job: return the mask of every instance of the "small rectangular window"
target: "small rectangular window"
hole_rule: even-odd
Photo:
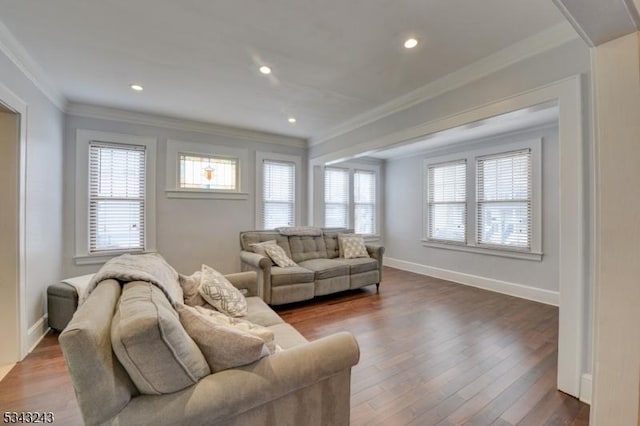
[[[274,229],[278,227],[295,226],[295,178],[296,176],[295,163],[287,161],[264,160],[262,169],[263,173],[263,192],[262,229]]]
[[[349,221],[349,169],[331,168],[325,168],[324,181],[325,220],[325,227],[340,227],[344,228],[348,227]]]
[[[448,242],[466,242],[466,216],[467,212],[466,201],[466,160],[428,166],[426,176],[427,199],[426,206],[426,222],[425,226],[427,239]]]
[[[372,171],[355,170],[354,175],[354,201],[355,209],[354,213],[355,229],[356,233],[372,235],[376,233],[376,173]]]
[[[529,250],[531,246],[532,232],[532,169],[531,150],[525,150],[482,157],[477,159],[477,240],[479,244]]]
[[[90,141],[89,148],[89,253],[125,250],[145,250],[145,179],[146,160],[144,146],[112,144]]]
[[[238,159],[232,158],[187,154],[179,153],[179,189],[231,191],[238,191]]]

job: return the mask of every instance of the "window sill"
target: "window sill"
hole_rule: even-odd
[[[165,191],[167,198],[186,199],[218,199],[241,200],[248,200],[249,194],[245,192],[235,192],[213,191],[184,190],[167,190]]]
[[[376,234],[370,234],[368,235],[363,235],[363,238],[365,242],[377,242],[381,240],[381,239],[380,235]]]
[[[532,261],[542,261],[543,253],[529,252],[522,252],[516,251],[495,249],[482,247],[459,244],[453,244],[443,243],[425,240],[422,240],[422,245],[426,247],[437,248],[458,251],[481,254],[502,257]]]
[[[134,252],[124,250],[126,251],[122,251],[112,252],[101,254],[90,254],[78,255],[74,257],[74,263],[79,266],[84,265],[94,265],[103,264],[109,260],[118,256],[129,253],[132,254],[141,254],[158,253],[154,250],[142,251],[138,251]]]

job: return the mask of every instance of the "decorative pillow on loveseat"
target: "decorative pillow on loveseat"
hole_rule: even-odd
[[[111,337],[113,350],[116,355],[138,389],[143,394],[165,394],[175,392],[197,383],[200,378],[210,374],[210,369],[202,353],[181,324],[177,312],[171,305],[164,293],[157,287],[147,282],[135,281],[125,285],[111,324]]]
[[[364,239],[361,235],[355,234],[347,234],[339,233],[338,236],[338,240],[340,251],[340,257],[347,258],[365,258],[370,257],[366,248],[365,244]]]
[[[208,266],[203,264],[201,271],[201,282],[199,288],[200,295],[212,306],[219,311],[233,317],[243,316],[247,314],[248,309],[246,300],[243,294],[226,279],[223,274]]]
[[[199,309],[183,305],[178,305],[177,309],[182,323],[188,334],[193,338],[203,354],[211,370],[215,372],[252,363],[271,353],[263,338],[217,319],[214,311],[212,315],[206,313],[204,308]]]
[[[275,264],[281,267],[293,267],[297,265],[293,260],[289,258],[284,250],[280,246],[276,245],[269,245],[265,246],[265,250],[266,254],[270,257]]]

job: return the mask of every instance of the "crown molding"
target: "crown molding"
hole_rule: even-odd
[[[59,110],[64,111],[67,104],[67,100],[51,81],[42,68],[29,54],[26,50],[11,33],[7,27],[0,20],[0,49],[19,70],[49,99]]]
[[[134,124],[168,128],[176,130],[189,131],[220,136],[230,137],[266,143],[278,144],[300,148],[306,148],[308,143],[305,139],[265,132],[217,124],[152,114],[108,107],[70,102],[64,110],[68,115],[91,118],[117,121]]]
[[[563,22],[505,48],[482,59],[433,81],[426,85],[350,119],[321,136],[310,139],[309,146],[318,145],[388,116],[458,88],[508,67],[516,63],[562,45],[568,42],[578,39],[578,35],[569,23]]]

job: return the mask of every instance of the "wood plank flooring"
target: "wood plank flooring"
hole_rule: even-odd
[[[356,337],[361,348],[361,358],[352,375],[351,425],[565,425],[587,426],[589,421],[589,407],[575,399],[555,390],[557,349],[558,308],[389,268],[385,268],[379,295],[375,293],[375,287],[324,297],[312,301],[277,308],[278,313],[310,340],[343,330],[351,331]],[[24,361],[17,364],[0,383],[0,411],[54,411],[58,424],[73,425],[82,423],[72,386],[57,339],[57,333],[46,337]]]

